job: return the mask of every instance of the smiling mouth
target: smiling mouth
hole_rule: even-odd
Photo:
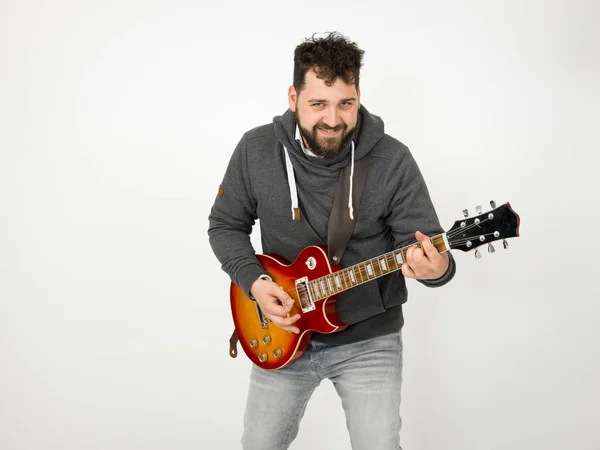
[[[319,131],[328,136],[333,136],[339,133],[342,130],[326,130],[318,127]]]

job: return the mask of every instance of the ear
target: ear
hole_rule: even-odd
[[[288,90],[288,99],[289,109],[293,112],[297,111],[296,110],[297,94],[295,87],[291,85]]]

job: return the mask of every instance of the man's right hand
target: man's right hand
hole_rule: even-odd
[[[265,316],[278,326],[289,332],[293,332],[297,334],[300,332],[299,328],[292,325],[301,318],[300,314],[295,314],[294,316],[288,317],[294,303],[293,299],[279,286],[275,283],[271,281],[259,278],[251,286],[250,292],[257,302]]]

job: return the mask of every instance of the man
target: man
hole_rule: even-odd
[[[322,379],[331,379],[342,401],[353,449],[399,449],[402,349],[401,328],[403,324],[402,305],[407,299],[405,278],[414,278],[428,286],[442,286],[455,275],[455,262],[448,252],[440,254],[427,237],[442,232],[424,180],[407,147],[384,132],[383,121],[360,104],[359,74],[364,51],[339,33],[330,33],[324,37],[307,39],[294,50],[294,81],[288,92],[289,110],[268,124],[246,132],[233,154],[209,217],[210,243],[224,270],[273,323],[291,332],[298,333],[298,314],[288,317],[293,303],[288,294],[272,281],[256,257],[249,236],[256,219],[260,219],[263,252],[275,254],[292,261],[308,245],[327,245],[329,219],[340,170],[349,165],[352,178],[354,163],[369,153],[370,162],[357,216],[352,215],[357,206],[349,195],[348,209],[356,224],[341,261],[343,268],[419,241],[423,247],[411,246],[401,270],[367,282],[338,295],[337,314],[348,327],[342,331],[330,334],[314,334],[304,354],[291,365],[271,371],[252,366],[242,441],[244,449],[286,449],[295,437],[309,398]]]

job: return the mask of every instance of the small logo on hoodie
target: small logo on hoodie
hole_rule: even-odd
[[[221,196],[222,196],[224,192],[222,188],[222,185],[220,185],[218,189],[218,195]]]

